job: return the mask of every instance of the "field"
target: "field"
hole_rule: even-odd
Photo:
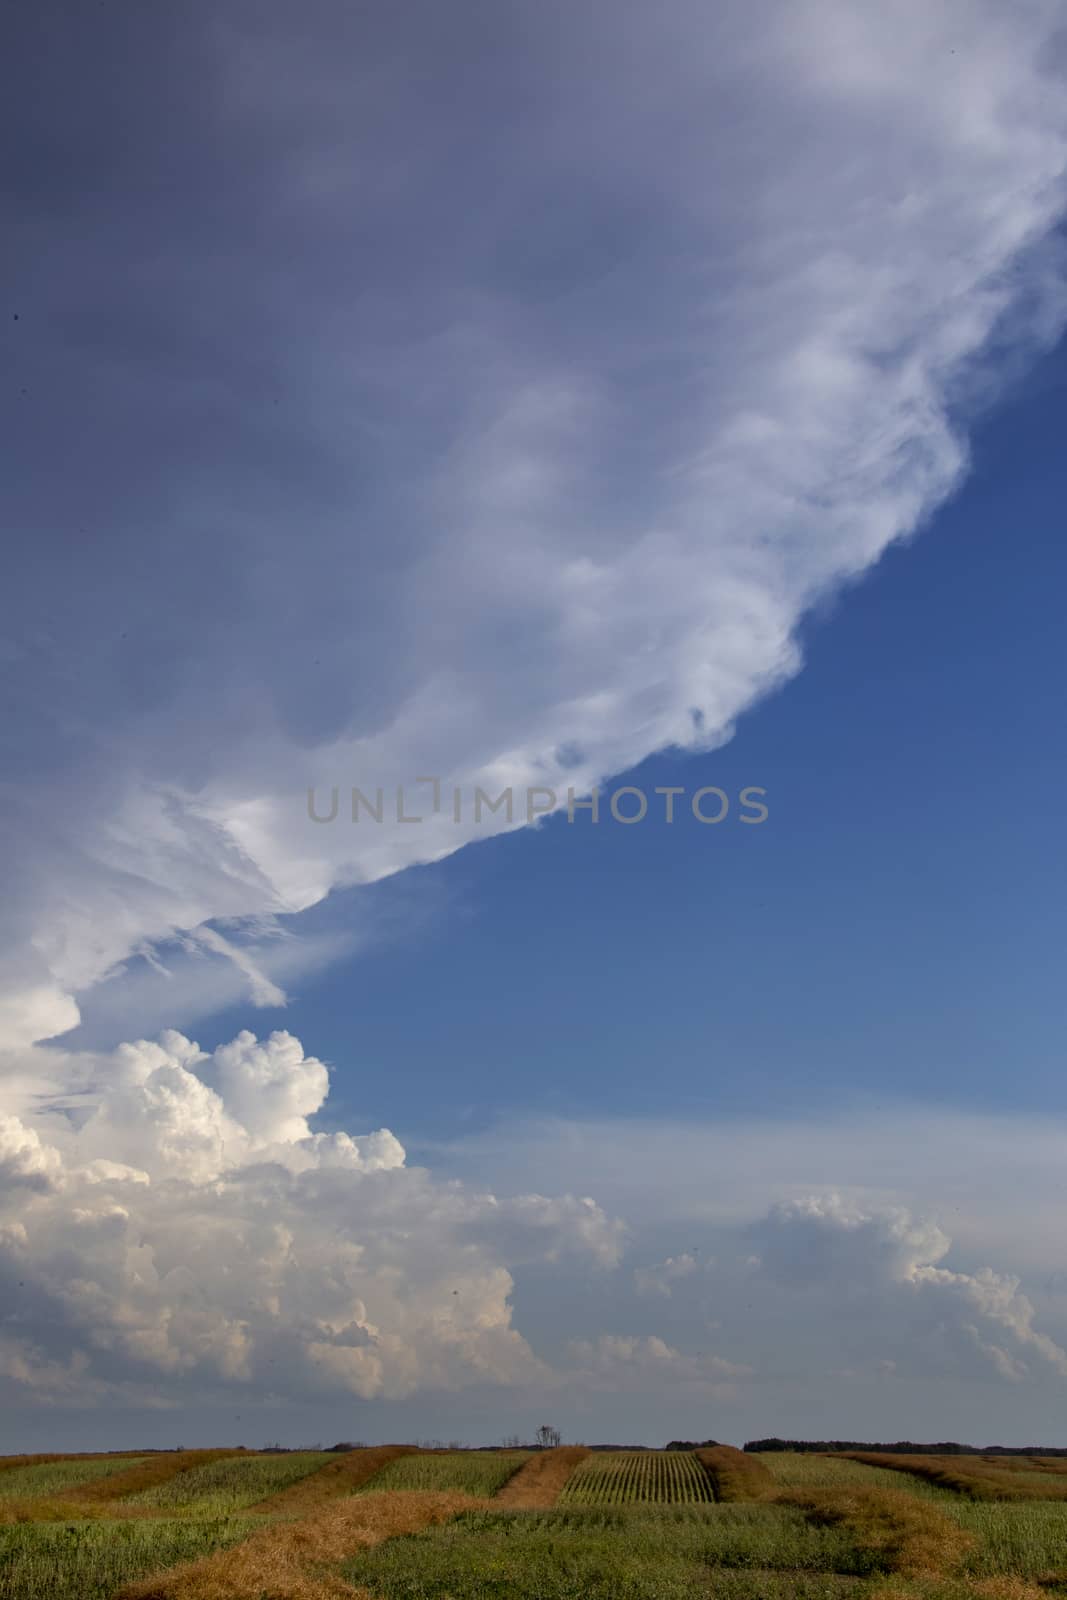
[[[162,1512],[185,1512],[210,1517],[220,1517],[251,1506],[326,1466],[332,1459],[327,1452],[295,1452],[290,1454],[239,1457],[213,1461],[177,1476],[152,1488],[130,1496],[126,1504]]]
[[[199,1557],[244,1538],[255,1523],[234,1518],[217,1521],[153,1520],[31,1523],[0,1527],[0,1597],[32,1600],[109,1600],[122,1586],[156,1568]]]
[[[400,1600],[790,1600],[1042,1600],[1067,1596],[1067,1480],[1054,1462],[968,1457],[870,1457],[778,1451],[755,1455],[720,1446],[696,1451],[451,1451],[386,1446],[339,1455],[315,1451],[269,1454],[226,1452],[0,1462],[0,1600]]]
[[[59,1461],[18,1467],[0,1473],[0,1501],[37,1496],[49,1496],[67,1491],[122,1472],[141,1463],[142,1457],[114,1457]]]
[[[899,1473],[883,1467],[829,1455],[782,1452],[766,1453],[758,1457],[780,1487],[794,1489],[827,1489],[853,1486],[901,1490],[902,1484]],[[952,1502],[957,1498],[952,1491],[919,1477],[907,1484],[908,1492],[925,1498]]]
[[[615,1452],[592,1455],[579,1465],[567,1482],[560,1496],[560,1503],[594,1507],[628,1504],[661,1504],[710,1502],[713,1498],[710,1478],[690,1452]]]
[[[462,1491],[475,1496],[489,1497],[501,1489],[529,1458],[529,1452],[486,1453],[474,1452],[449,1452],[440,1454],[414,1454],[403,1457],[389,1464],[366,1485],[367,1491],[390,1490],[419,1490]]]
[[[345,1576],[385,1600],[471,1600],[480,1596],[519,1600],[619,1600],[622,1596],[679,1597],[707,1592],[708,1573],[717,1568],[729,1572],[728,1594],[767,1594],[760,1585],[768,1572],[823,1574],[824,1582],[806,1592],[826,1594],[825,1576],[855,1565],[849,1541],[837,1530],[810,1526],[800,1512],[776,1507],[715,1506],[706,1504],[671,1508],[564,1509],[531,1513],[470,1512],[441,1527],[385,1544],[346,1565]]]

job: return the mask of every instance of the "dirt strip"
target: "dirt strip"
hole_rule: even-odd
[[[416,1446],[384,1445],[345,1452],[321,1468],[249,1508],[249,1514],[290,1515],[303,1516],[362,1487],[393,1460],[401,1456],[420,1453]]]
[[[240,1544],[200,1560],[184,1564],[124,1587],[114,1600],[272,1600],[349,1600],[363,1593],[339,1578],[335,1567],[348,1556],[397,1536],[448,1520],[464,1510],[487,1508],[492,1502],[459,1493],[395,1490],[348,1497],[296,1521],[280,1521],[256,1531]]]
[[[561,1491],[575,1469],[591,1452],[584,1445],[551,1449],[534,1455],[515,1473],[493,1498],[492,1506],[516,1509],[548,1509],[555,1505]]]
[[[58,1462],[114,1459],[118,1461],[128,1458],[138,1458],[150,1452],[131,1450],[122,1452],[25,1454],[13,1456],[0,1457],[0,1473],[19,1468],[50,1464]]]
[[[918,1455],[865,1452],[840,1453],[841,1458],[908,1474],[976,1500],[1012,1501],[1035,1500],[1067,1500],[1067,1480],[1054,1486],[1034,1481],[1027,1473],[992,1467],[976,1457]]]
[[[693,1453],[711,1480],[716,1500],[723,1502],[743,1502],[764,1501],[774,1498],[778,1492],[778,1485],[765,1465],[754,1455],[726,1445],[698,1449]]]
[[[73,1485],[58,1492],[56,1498],[65,1501],[77,1501],[80,1505],[113,1501],[153,1488],[193,1469],[217,1460],[255,1454],[238,1448],[219,1448],[184,1451],[173,1455],[156,1457],[128,1469],[83,1485]]]
[[[927,1578],[953,1574],[976,1544],[976,1540],[932,1503],[900,1490],[850,1486],[832,1489],[786,1491],[778,1495],[776,1503],[797,1506],[814,1522],[844,1526],[859,1548],[871,1554],[887,1570],[907,1578]]]

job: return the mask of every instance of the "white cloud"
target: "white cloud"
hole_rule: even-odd
[[[670,1345],[657,1335],[641,1337],[605,1333],[594,1340],[574,1340],[568,1348],[580,1382],[623,1392],[634,1389],[655,1391],[662,1385],[686,1384],[707,1390],[713,1398],[731,1398],[736,1391],[737,1381],[752,1376],[751,1368],[728,1360],[711,1352],[685,1353]]]
[[[779,1282],[793,1287],[822,1286],[830,1279],[845,1289],[865,1288],[872,1284],[916,1282],[919,1271],[944,1257],[952,1241],[935,1223],[924,1219],[917,1220],[901,1207],[872,1214],[848,1203],[833,1193],[774,1205],[758,1230],[761,1269]]]
[[[860,1295],[869,1302],[871,1328],[899,1338],[899,1319],[912,1316],[913,1301],[918,1300],[923,1315],[936,1317],[947,1340],[962,1333],[992,1364],[999,1375],[1014,1381],[1028,1374],[1027,1356],[1038,1354],[1059,1376],[1067,1376],[1067,1354],[1052,1338],[1033,1327],[1034,1309],[1015,1276],[999,1274],[986,1266],[973,1273],[953,1271],[937,1265],[949,1251],[952,1240],[931,1220],[913,1218],[906,1210],[864,1211],[832,1194],[775,1206],[755,1229],[760,1249],[760,1271],[787,1288],[811,1288],[836,1305]],[[1008,1350],[988,1337],[989,1323],[1013,1340],[1017,1349]]]
[[[154,1383],[170,1405],[237,1385],[252,1400],[305,1398],[347,1391],[365,1398],[396,1398],[418,1390],[549,1381],[550,1373],[512,1323],[510,1262],[578,1257],[604,1268],[617,1260],[621,1229],[590,1200],[529,1194],[508,1200],[406,1166],[403,1148],[387,1129],[359,1137],[313,1132],[308,1122],[327,1097],[327,1069],[286,1032],[258,1042],[248,1031],[208,1055],[182,1035],[169,1031],[157,1043],[138,1041],[82,1066],[96,1104],[79,1126],[46,1108],[39,1113],[40,1132],[9,1116],[0,1121],[0,1294],[9,1324],[0,1352],[0,1372],[12,1387],[73,1405],[118,1396],[141,1404]]]
[[[600,5],[552,16],[551,72],[520,27],[497,67],[531,98],[493,141],[507,184],[469,168],[465,117],[496,117],[488,81],[423,139],[424,104],[403,74],[386,96],[348,24],[316,42],[283,14],[275,28],[212,35],[224,130],[264,157],[232,199],[252,209],[247,245],[226,258],[191,229],[141,267],[148,329],[165,306],[166,334],[109,367],[109,436],[127,439],[111,504],[136,485],[135,523],[92,543],[93,572],[114,571],[84,649],[79,615],[57,617],[33,586],[14,597],[10,648],[25,669],[25,785],[34,813],[13,818],[4,945],[24,953],[3,968],[23,1040],[69,1026],[73,1001],[138,948],[208,922],[301,911],[330,891],[441,857],[505,823],[454,824],[446,810],[420,825],[309,821],[306,789],[389,786],[432,772],[448,786],[583,788],[665,746],[715,747],[752,702],[799,667],[795,630],[806,609],[913,530],[956,485],[967,456],[951,407],[1002,359],[989,345],[1007,323],[1018,351],[1048,340],[1062,321],[1063,296],[1049,239],[1062,212],[1067,110],[1052,66],[1059,8],[1032,0],[1007,17],[987,0],[858,9],[829,0],[783,3],[719,18],[686,4],[618,26]],[[127,207],[86,234],[79,216],[43,256],[56,323],[84,318],[81,296],[127,254]],[[186,344],[202,352],[217,449],[200,468],[146,414],[186,417]],[[195,640],[160,604],[195,538],[202,566]],[[245,972],[255,1004],[279,1004],[284,991],[231,933],[198,935]],[[77,725],[71,808],[34,728]],[[450,205],[471,229],[441,251],[441,182],[466,176]],[[67,345],[56,357],[72,396],[100,364]],[[405,177],[371,183],[359,154],[371,141]],[[280,96],[302,131],[279,155],[274,138]],[[278,216],[295,220],[276,259],[258,241]],[[219,339],[204,343],[202,279],[210,280]],[[71,450],[93,450],[82,406],[71,419]],[[126,549],[154,538],[143,583]],[[286,404],[263,416],[263,372]],[[556,228],[543,203],[559,184],[564,217]],[[98,648],[114,630],[126,675]],[[200,95],[188,115],[209,122],[216,107]]]
[[[612,1211],[655,1227],[670,1242],[665,1253],[681,1254],[701,1239],[692,1224],[742,1227],[774,1206],[804,1196],[838,1196],[862,1210],[890,1211],[901,1206],[920,1216],[934,1216],[970,1258],[988,1251],[1043,1279],[1061,1271],[1062,1174],[1067,1163],[1067,1119],[1024,1112],[981,1112],[907,1104],[859,1105],[827,1107],[810,1116],[764,1114],[680,1120],[671,1117],[554,1119],[531,1114],[431,1150],[438,1168],[461,1171],[502,1192],[536,1181],[553,1191],[582,1184]]]
[[[1007,1247],[1007,1270],[971,1263],[940,1218],[879,1193],[877,1142],[888,1134],[886,1118],[833,1144],[867,1170],[873,1190],[803,1192],[801,1165],[778,1177],[791,1198],[771,1198],[760,1153],[774,1148],[772,1128],[757,1145],[735,1127],[686,1131],[673,1142],[670,1169],[699,1173],[697,1188],[674,1192],[655,1160],[656,1130],[597,1128],[595,1148],[632,1186],[600,1200],[574,1193],[585,1146],[574,1131],[534,1129],[528,1148],[548,1194],[530,1189],[525,1145],[506,1133],[491,1140],[505,1184],[408,1167],[402,1145],[387,1129],[361,1135],[315,1129],[330,1083],[325,1065],[282,1031],[260,1041],[246,1031],[209,1054],[173,1030],[102,1056],[65,1057],[70,1076],[83,1085],[74,1114],[46,1101],[0,1119],[0,1299],[5,1309],[0,1365],[10,1399],[28,1395],[55,1404],[183,1405],[239,1392],[244,1403],[311,1402],[344,1392],[381,1402],[490,1384],[526,1396],[619,1392],[640,1403],[687,1384],[723,1403],[749,1403],[788,1370],[794,1381],[850,1371],[854,1382],[932,1378],[1033,1387],[1062,1383],[1067,1366],[1054,1302],[1038,1307],[1015,1270],[1019,1249]],[[657,1257],[649,1244],[684,1224],[690,1247]],[[679,1210],[644,1215],[645,1185],[660,1185]],[[631,1243],[650,1262],[620,1282],[615,1269]],[[643,1158],[622,1161],[621,1138],[640,1140]],[[755,1174],[737,1202],[739,1171]],[[790,1133],[795,1159],[804,1135],[794,1125]],[[951,1178],[952,1147],[941,1149]]]
[[[939,1405],[960,1411],[957,1436],[971,1436],[968,1407],[988,1416],[989,1384],[1023,1381],[1036,1402],[1025,1430],[1040,1432],[1041,1404],[1058,1404],[1067,1336],[1067,1307],[1062,1290],[1062,1179],[1067,1130],[1053,1120],[884,1107],[825,1114],[813,1120],[732,1118],[706,1123],[639,1120],[564,1122],[533,1120],[501,1126],[434,1154],[438,1171],[461,1170],[504,1193],[537,1175],[552,1190],[584,1182],[608,1211],[626,1217],[632,1251],[654,1262],[633,1272],[628,1337],[657,1336],[683,1348],[709,1328],[724,1354],[750,1359],[757,1373],[750,1396],[773,1391],[784,1415],[801,1412],[794,1426],[818,1433],[818,1417],[795,1400],[828,1372],[852,1371],[858,1382],[883,1380],[890,1371],[917,1396],[924,1382],[937,1381]],[[750,1432],[774,1432],[783,1426],[765,1401]],[[881,1409],[867,1425],[870,1437],[892,1436],[893,1416]],[[921,1430],[924,1401],[915,1399],[911,1427]],[[715,1259],[713,1275],[689,1265]],[[674,1243],[674,1250],[656,1259],[654,1246]],[[570,1314],[583,1315],[584,1305],[575,1296]],[[1011,1433],[1016,1425],[1009,1415],[998,1424]]]
[[[56,1153],[43,1144],[35,1131],[24,1126],[19,1119],[13,1116],[0,1115],[0,1193],[17,1186],[37,1190],[47,1190],[54,1187],[60,1162]]]
[[[802,1281],[823,1284],[829,1307],[921,1308],[930,1339],[1011,1379],[1064,1361],[1014,1276],[948,1257],[948,1221],[923,1218],[921,1160],[936,1148],[942,1192],[979,1220],[951,1227],[959,1252],[1001,1243],[1012,1267],[1054,1254],[1064,1133],[1042,1125],[1011,1160],[1040,1179],[1040,1227],[977,1194],[1002,1132],[976,1119],[887,1119],[853,1142],[849,1124],[587,1127],[571,1146],[528,1128],[484,1157],[506,1180],[483,1188],[408,1168],[395,1135],[315,1132],[329,1074],[287,1034],[239,1038],[208,1056],[176,1031],[99,1056],[24,1049],[77,1023],[76,996],[108,990],[113,1019],[133,988],[169,1021],[230,998],[237,971],[256,1005],[280,1005],[297,962],[266,950],[269,920],[454,850],[505,825],[468,816],[473,785],[583,789],[664,747],[715,748],[752,703],[797,670],[804,613],[915,530],[957,485],[967,460],[956,408],[997,387],[1007,341],[1022,358],[1056,335],[1065,310],[1054,232],[1064,210],[1067,104],[1055,69],[1060,7],[1026,0],[1007,15],[989,0],[858,8],[833,0],[776,0],[758,12],[682,4],[627,16],[594,0],[503,33],[497,72],[440,105],[435,40],[386,38],[385,69],[340,20],[333,40],[272,9],[272,27],[212,29],[209,70],[173,84],[177,159],[203,130],[209,157],[172,186],[233,223],[224,243],[179,204],[154,214],[148,251],[125,197],[93,218],[45,204],[22,230],[43,315],[27,318],[55,400],[46,453],[18,503],[27,557],[11,580],[5,656],[21,674],[11,725],[20,788],[5,787],[0,925],[0,1205],[7,1383],[60,1398],[209,1392],[216,1388],[394,1397],[429,1387],[557,1382],[512,1321],[513,1266],[613,1265],[638,1226],[703,1217],[747,1254],[746,1228],[766,1214],[753,1284],[797,1302]],[[596,1382],[734,1384],[740,1370],[643,1329],[578,1342],[578,1368]],[[446,807],[416,824],[308,818],[306,790],[389,787],[430,772],[443,780]],[[663,1241],[638,1311],[677,1314],[686,1253]],[[127,988],[118,968],[137,953],[156,963]],[[157,957],[165,939],[183,948],[178,978]],[[469,798],[460,826],[446,808],[453,783]],[[208,950],[226,973],[197,981]],[[71,538],[99,503],[93,538]]]
[[[647,1267],[635,1269],[633,1277],[636,1290],[641,1295],[670,1298],[672,1294],[672,1285],[679,1280],[690,1277],[699,1271],[700,1265],[695,1256],[687,1252]]]

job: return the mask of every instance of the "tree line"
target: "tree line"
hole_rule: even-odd
[[[788,1440],[774,1437],[745,1442],[743,1449],[747,1452],[790,1452],[803,1453],[826,1452],[866,1452],[873,1453],[939,1455],[1067,1456],[1067,1447],[1029,1445],[1025,1446],[992,1446],[978,1447],[957,1442],[921,1443],[910,1441],[899,1441],[891,1443],[876,1443],[845,1440]],[[679,1446],[676,1442],[666,1448],[693,1448],[688,1445]]]

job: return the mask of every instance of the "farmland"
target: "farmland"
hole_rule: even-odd
[[[958,1600],[1033,1600],[1067,1594],[1067,1505],[1055,1463],[1032,1458],[794,1452],[743,1453],[728,1446],[664,1451],[561,1449],[468,1451],[389,1446],[347,1453],[221,1451],[0,1461],[0,1600],[342,1600],[679,1600],[693,1595],[738,1600]]]
[[[246,1508],[315,1472],[329,1463],[331,1458],[326,1452],[295,1452],[279,1455],[259,1456],[251,1455],[216,1460],[176,1476],[161,1484],[131,1496],[126,1504],[161,1511],[178,1511],[211,1517],[219,1517]]]
[[[462,1491],[472,1495],[489,1497],[503,1487],[530,1456],[527,1452],[488,1453],[470,1452],[448,1452],[440,1454],[421,1453],[405,1456],[390,1463],[366,1485],[368,1491],[391,1490],[442,1490]]]
[[[560,1503],[587,1506],[608,1506],[626,1504],[665,1504],[712,1501],[713,1495],[710,1478],[690,1452],[651,1452],[615,1452],[591,1456],[578,1466],[564,1487],[560,1497]]]
[[[50,1462],[16,1467],[0,1474],[0,1500],[10,1500],[24,1497],[47,1496],[77,1488],[119,1473],[140,1463],[143,1458],[95,1458]]]

